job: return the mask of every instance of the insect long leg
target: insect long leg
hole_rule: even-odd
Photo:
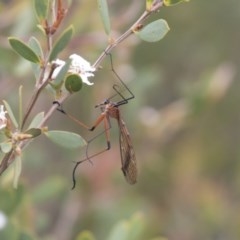
[[[121,118],[119,113],[118,116],[115,116],[118,122],[119,130],[119,139],[121,158],[122,167],[122,171],[125,177],[126,181],[130,184],[135,184],[137,180],[137,166],[135,154],[130,136],[130,135],[126,126],[123,120]],[[113,88],[116,92],[122,99],[122,100],[116,103],[115,107],[121,106],[119,105],[127,104],[129,100],[133,99],[135,97],[133,93],[132,92],[122,80],[115,70],[113,66],[112,56],[113,55],[109,54],[110,58],[111,66],[113,72],[120,82],[130,94],[129,98],[125,98],[121,92],[118,85],[117,84],[113,85]]]
[[[54,101],[53,104],[57,104],[58,106],[57,110],[65,115],[79,125],[85,128],[86,129],[90,130],[91,128],[80,121],[72,115],[67,113],[63,108],[61,104],[57,101]]]
[[[73,184],[72,189],[74,189],[76,185],[76,181],[75,174],[77,168],[80,163],[82,163],[103,153],[106,151],[110,150],[111,146],[109,138],[109,130],[111,127],[110,121],[108,116],[107,116],[102,113],[96,121],[92,128],[89,130],[93,131],[103,120],[104,124],[104,131],[97,135],[88,142],[87,148],[88,150],[89,143],[91,142],[102,134],[105,133],[106,138],[107,142],[107,148],[97,153],[90,156],[88,156],[88,151],[87,149],[86,152],[86,158],[80,161],[76,162],[75,166],[73,170],[72,175]]]
[[[83,163],[81,162],[90,161],[92,164],[91,159],[105,152],[106,151],[110,150],[111,146],[110,141],[109,131],[111,127],[111,123],[108,114],[102,110],[102,112],[100,116],[97,119],[92,127],[90,127],[83,123],[72,115],[67,113],[60,104],[56,101],[54,101],[53,104],[57,104],[58,106],[57,110],[62,113],[68,117],[76,123],[81,126],[91,131],[95,131],[94,130],[97,126],[103,122],[104,124],[104,130],[92,138],[88,141],[87,142],[86,153],[86,158],[80,161],[76,162],[76,163],[73,169],[72,176],[73,184],[72,189],[74,189],[76,185],[76,181],[75,174],[77,168],[79,164]],[[95,140],[97,138],[103,134],[105,134],[106,141],[107,145],[106,148],[90,156],[88,154],[88,148],[91,142]]]
[[[106,55],[109,55],[110,63],[111,66],[111,70],[117,78],[118,80],[124,87],[128,92],[131,95],[127,98],[126,98],[122,95],[118,89],[117,90],[118,85],[114,84],[113,87],[113,89],[118,93],[116,94],[120,95],[123,100],[118,102],[118,106],[125,104],[130,100],[136,97],[134,95],[133,93],[127,86],[115,70],[113,66],[113,62],[112,55],[110,53],[106,53]]]

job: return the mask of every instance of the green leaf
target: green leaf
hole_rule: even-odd
[[[18,54],[27,60],[31,62],[38,63],[40,63],[40,59],[36,53],[29,47],[25,44],[25,43],[18,39],[13,37],[9,37],[8,39],[11,46]]]
[[[43,51],[41,47],[40,43],[35,37],[31,37],[28,42],[28,43],[31,48],[36,54],[42,58],[43,58]]]
[[[118,223],[117,223],[111,231],[109,237],[108,236],[107,240],[128,240],[129,227],[129,223],[126,221],[122,221]]]
[[[68,59],[65,63],[66,64],[62,67],[54,81],[54,84],[58,85],[62,83],[63,82],[68,71],[72,61],[72,59]]]
[[[44,117],[44,112],[41,112],[37,114],[33,119],[28,128],[29,129],[33,128],[37,128],[40,124],[42,121]]]
[[[53,142],[63,147],[71,149],[76,148],[82,147],[82,146],[86,145],[86,141],[79,135],[75,133],[71,132],[63,131],[59,131],[55,130],[57,131],[51,131],[45,132],[45,135]]]
[[[98,0],[98,6],[99,10],[102,20],[106,34],[109,35],[111,30],[110,18],[109,17],[108,5],[106,0]]]
[[[95,238],[91,232],[89,231],[84,231],[80,233],[75,240],[95,240]]]
[[[68,75],[65,81],[65,88],[71,93],[77,92],[81,90],[82,86],[82,80],[80,76],[76,74],[71,74],[69,75]]]
[[[149,11],[151,10],[152,6],[154,0],[146,0],[146,10]]]
[[[35,11],[37,16],[40,21],[44,19],[46,19],[48,13],[49,5],[49,0],[34,0],[34,5]]]
[[[67,28],[60,37],[57,41],[53,47],[53,48],[50,55],[49,60],[50,61],[54,60],[57,56],[66,46],[69,42],[72,36],[73,32],[73,26],[71,26]]]
[[[191,0],[164,0],[164,5],[166,6],[170,6],[183,2],[187,2]]]
[[[144,230],[145,224],[143,214],[138,212],[131,217],[130,222],[128,237],[129,240],[136,240],[140,239],[142,234]]]
[[[143,40],[149,42],[155,42],[160,40],[166,35],[170,28],[169,27],[166,21],[162,19],[159,19],[149,24],[139,31],[133,32],[137,35]]]
[[[22,170],[22,161],[21,156],[16,156],[15,160],[14,161],[14,174],[13,183],[13,187],[16,189],[18,185],[19,178]]]
[[[7,111],[8,114],[12,122],[16,129],[17,127],[18,129],[18,124],[15,117],[9,104],[4,100],[3,101],[3,102]]]
[[[35,37],[31,37],[28,43],[32,50],[33,49],[39,57],[40,56],[41,60],[42,59],[44,58],[43,53],[41,46],[39,42]],[[31,66],[32,64],[32,69],[36,80],[37,78],[38,80],[41,71],[41,67],[40,64],[32,63]]]
[[[11,151],[12,147],[12,142],[8,141],[4,142],[3,142],[0,144],[1,150],[3,153],[9,153]]]
[[[42,134],[42,130],[38,128],[32,128],[28,129],[25,133],[24,131],[24,134],[28,134],[32,135],[33,139],[34,138]]]

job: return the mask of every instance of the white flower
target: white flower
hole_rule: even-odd
[[[78,74],[81,78],[84,83],[88,85],[94,85],[88,79],[89,77],[93,77],[94,75],[93,73],[96,69],[90,65],[90,63],[80,56],[76,54],[72,54],[69,58],[72,60],[71,64],[69,68],[68,72],[74,74]],[[62,68],[65,64],[65,62],[59,59],[58,59],[53,62],[58,66],[54,69],[52,76],[52,80],[53,78],[54,80],[59,73]]]
[[[0,130],[6,127],[7,123],[7,119],[5,115],[6,113],[6,111],[4,111],[4,105],[0,105]]]
[[[73,73],[79,74],[82,79],[83,82],[89,85],[90,85],[94,84],[88,81],[88,77],[93,77],[94,75],[93,73],[96,69],[90,65],[90,63],[80,56],[76,54],[73,54],[68,58],[72,59],[72,63],[71,63],[69,71]]]

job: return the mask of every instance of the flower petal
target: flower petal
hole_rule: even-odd
[[[96,69],[90,65],[90,63],[80,56],[76,54],[73,54],[68,58],[72,59],[72,67],[78,69],[79,73],[82,72],[80,73],[87,72],[94,72]]]
[[[84,83],[88,85],[92,85],[95,83],[91,83],[88,79],[88,77],[84,74],[80,74],[80,76],[83,82]]]
[[[93,73],[96,69],[90,65],[90,63],[80,56],[76,54],[73,54],[69,57],[72,61],[70,67],[68,71],[69,73],[74,74],[78,74],[81,78],[83,82],[84,83],[88,85],[92,85],[95,83],[91,83],[88,79],[88,77],[93,77],[94,75]],[[58,59],[53,62],[54,63],[58,66],[54,69],[52,76],[52,79],[55,79],[64,65],[65,65],[65,62],[59,59]]]

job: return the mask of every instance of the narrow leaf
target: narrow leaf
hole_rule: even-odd
[[[19,178],[22,170],[22,161],[21,156],[16,156],[14,163],[14,174],[13,183],[13,187],[16,189],[18,185]]]
[[[45,135],[53,142],[63,147],[71,149],[76,148],[82,147],[82,146],[86,145],[86,141],[79,135],[75,133],[71,132],[64,131],[60,131],[54,130],[56,131],[51,131],[45,132]]]
[[[155,42],[160,40],[166,35],[170,28],[169,27],[166,21],[162,19],[159,19],[149,24],[139,31],[135,31],[134,33],[139,36],[142,40],[149,42]]]
[[[7,111],[8,114],[12,122],[16,129],[17,127],[18,129],[18,124],[15,117],[9,104],[4,100],[3,101],[3,102]]]
[[[66,46],[69,42],[72,36],[73,32],[73,26],[71,26],[67,28],[60,37],[55,44],[56,45],[54,45],[49,58],[50,61],[54,60],[57,56]]]
[[[44,19],[46,19],[48,13],[49,5],[49,0],[34,0],[34,6],[36,14],[39,20],[40,21]]]
[[[36,53],[29,47],[25,44],[25,43],[18,39],[13,37],[9,37],[8,39],[11,46],[18,54],[27,60],[31,62],[38,63],[40,63],[40,59]]]
[[[191,0],[164,0],[164,5],[166,6],[170,6],[183,2],[187,2]]]
[[[109,35],[111,30],[111,26],[110,21],[108,7],[107,0],[98,0],[98,6],[101,17],[104,27],[106,34]]]
[[[40,124],[44,117],[44,112],[41,112],[37,114],[33,119],[28,128],[29,129],[33,128],[37,128]]]

